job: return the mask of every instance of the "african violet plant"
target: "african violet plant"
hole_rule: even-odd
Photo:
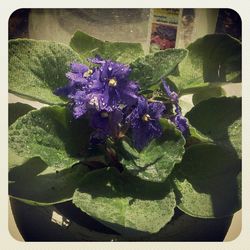
[[[176,207],[191,216],[202,218],[217,218],[230,216],[241,207],[241,99],[237,97],[225,97],[221,85],[241,81],[241,43],[228,35],[208,35],[194,42],[186,49],[170,49],[152,54],[145,55],[140,44],[102,41],[78,31],[74,34],[69,46],[55,42],[24,39],[9,40],[9,89],[12,93],[47,104],[44,108],[35,110],[31,107],[20,103],[10,104],[9,151],[9,192],[10,196],[32,205],[49,205],[71,200],[80,209],[126,238],[157,233],[171,221]],[[191,110],[180,98],[186,94],[193,94],[193,106]],[[189,110],[185,115],[183,111]]]

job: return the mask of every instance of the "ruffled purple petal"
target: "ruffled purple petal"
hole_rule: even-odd
[[[98,55],[96,57],[92,58],[88,58],[87,60],[92,63],[95,64],[102,64],[100,65],[105,64],[106,61],[103,59]]]
[[[160,123],[157,121],[150,121],[152,122],[144,123],[140,124],[140,125],[133,129],[132,133],[132,137],[134,142],[134,146],[139,150],[141,150],[150,143],[150,141],[159,137],[162,135],[162,129]]]
[[[55,95],[60,96],[67,97],[72,91],[72,90],[71,86],[67,85],[65,87],[61,87],[57,88],[54,92]]]
[[[185,137],[189,134],[189,127],[187,121],[187,119],[180,114],[177,115],[176,114],[172,120],[173,122],[176,126],[182,133]]]
[[[166,109],[164,104],[163,104],[159,102],[153,102],[148,105],[148,113],[152,119],[159,119],[162,115],[165,109]]]
[[[137,111],[140,116],[141,116],[147,113],[148,111],[148,103],[147,99],[142,96],[141,95],[138,99]]]
[[[88,66],[78,63],[73,62],[73,63],[70,64],[71,72],[74,73],[79,73],[84,74],[89,69]]]
[[[81,105],[73,105],[72,108],[73,117],[76,119],[77,119],[83,116],[87,111],[86,107],[86,103],[82,103]]]
[[[123,84],[126,86],[119,86],[119,90],[121,102],[126,105],[131,106],[136,104],[138,100],[138,92],[139,88],[137,84],[131,81],[126,84]]]
[[[67,74],[66,72],[66,77],[70,80],[76,82],[82,83],[86,83],[86,79],[84,78],[83,77],[81,73],[76,73],[68,72]]]
[[[119,63],[113,62],[111,61],[108,66],[108,69],[110,72],[111,77],[115,77],[116,79],[121,80],[128,77],[131,72],[131,70],[129,66]]]
[[[142,150],[152,139],[157,138],[162,135],[162,131],[161,126],[159,122],[159,118],[160,118],[165,108],[163,104],[159,103],[152,103],[148,104],[148,101],[143,97],[139,95],[137,105],[127,117],[126,120],[130,125],[132,130],[132,134],[133,140],[135,146],[138,150]]]
[[[177,103],[179,102],[179,98],[177,93],[173,91],[171,91],[169,86],[167,85],[165,80],[161,79],[163,83],[164,88],[167,95],[173,103]]]

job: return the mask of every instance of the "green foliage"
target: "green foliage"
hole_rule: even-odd
[[[131,141],[126,137],[112,143],[114,155],[118,156],[117,163],[122,165],[124,169],[122,173],[118,172],[111,163],[107,164],[108,155],[112,158],[105,146],[89,150],[89,137],[92,131],[85,119],[73,119],[67,107],[61,106],[51,106],[36,110],[27,105],[19,103],[9,105],[9,195],[32,205],[48,205],[73,199],[73,203],[83,211],[128,239],[152,236],[164,227],[172,218],[176,205],[184,212],[194,217],[209,218],[225,217],[231,215],[241,207],[241,98],[220,96],[224,95],[220,85],[241,80],[241,43],[227,35],[220,34],[208,35],[192,43],[187,49],[170,49],[145,56],[140,44],[102,41],[77,30],[72,38],[69,47],[60,43],[25,39],[10,40],[9,45],[9,90],[16,94],[50,104],[67,104],[64,100],[53,94],[55,89],[68,83],[64,73],[69,72],[69,66],[72,61],[88,63],[86,59],[97,55],[131,65],[132,71],[131,78],[139,83],[141,87],[140,93],[150,98],[165,103],[171,114],[172,105],[161,88],[160,80],[167,77],[172,89],[181,94],[194,93],[193,98],[194,107],[190,110],[190,105],[180,100],[180,106],[188,119],[190,135],[185,139],[172,123],[162,118],[163,136],[152,141],[140,152],[133,148]]]
[[[184,153],[184,147],[185,141],[181,134],[175,127],[166,120],[162,119],[163,133],[161,137],[153,140],[140,152],[133,147],[131,142],[124,140],[121,141],[117,152],[122,164],[130,173],[142,179],[154,182],[164,182],[169,175],[172,171],[176,163],[180,162]]]
[[[187,54],[187,50],[183,49],[168,49],[166,50],[157,52],[153,54],[149,54],[144,57],[139,58],[130,64],[132,70],[131,79],[135,80],[139,82],[142,89],[146,89],[155,85],[159,88],[161,78],[166,76],[171,73]]]
[[[196,105],[200,102],[208,99],[214,97],[220,97],[225,95],[225,91],[220,87],[210,87],[212,88],[208,88],[202,89],[196,93],[193,94],[192,99],[193,104]]]
[[[69,71],[69,66],[72,61],[80,61],[79,55],[66,45],[54,42],[46,41],[40,41],[28,39],[9,40],[9,91],[13,93],[21,95],[24,97],[37,100],[49,104],[61,104],[66,102],[53,93],[56,88],[63,86],[67,83],[67,79],[64,74]]]
[[[137,43],[114,42],[104,41],[99,40],[84,33],[78,30],[73,36],[70,42],[70,46],[77,52],[79,53],[84,62],[84,63],[88,63],[86,59],[93,56],[98,55],[106,59],[110,59],[124,63],[129,63],[136,59],[144,54],[141,44]]]
[[[33,158],[22,165],[16,168],[12,168],[9,173],[9,195],[25,202],[32,205],[48,205],[67,201],[72,199],[74,193],[80,182],[88,171],[87,167],[79,164],[65,169],[60,169],[53,167],[48,166],[42,161],[38,158]]]
[[[241,186],[240,171],[241,161],[224,149],[213,144],[198,144],[187,149],[182,161],[179,165],[173,176],[173,181],[176,188],[177,204],[180,209],[191,216],[206,218],[223,217],[231,215],[241,207]]]
[[[75,193],[73,199],[73,203],[83,211],[120,233],[124,235],[142,234],[143,232],[154,233],[159,231],[166,223],[170,221],[174,213],[175,203],[175,198],[174,194],[170,189],[168,183],[158,183],[146,182],[132,176],[124,174],[121,174],[111,167],[107,169],[97,170],[86,175],[79,188]]]
[[[9,109],[8,116],[9,114],[8,120],[8,124],[9,126],[13,123],[20,117],[24,115],[30,111],[34,109],[34,108],[27,104],[19,103],[19,102],[17,103],[10,103],[9,105]]]
[[[87,147],[90,130],[86,120],[74,120],[66,107],[52,106],[50,107],[45,107],[39,110],[32,111],[21,117],[9,127],[9,163],[10,167],[18,166],[24,163],[28,160],[34,157],[40,157],[48,166],[60,169],[67,168],[78,162],[83,157]]]
[[[216,144],[220,145],[228,150],[233,154],[237,154],[238,157],[241,158],[241,98],[233,97],[221,97],[219,98],[211,98],[207,100],[203,101],[198,104],[189,112],[186,115],[191,125],[193,126],[200,132],[209,138],[213,140]]]
[[[228,82],[241,82],[241,42],[225,34],[214,34],[212,35],[207,35],[197,40],[188,46],[187,49],[189,51],[188,55],[178,66],[178,72],[174,75],[168,76],[169,80],[177,86],[181,94],[192,93],[198,91],[202,88],[212,85],[224,84]]]

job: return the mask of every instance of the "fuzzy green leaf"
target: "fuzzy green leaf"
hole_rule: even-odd
[[[198,104],[189,112],[186,115],[191,125],[195,127],[198,131],[205,135],[209,138],[213,140],[216,144],[220,145],[239,157],[241,159],[241,98],[233,97],[221,97],[219,98],[211,98],[207,100],[203,101]]]
[[[241,161],[224,149],[214,144],[201,144],[199,145],[195,145],[187,149],[182,161],[179,165],[173,176],[174,183],[176,187],[177,203],[178,207],[184,212],[192,216],[206,218],[225,217],[231,215],[241,208],[241,184],[240,173]]]
[[[19,102],[17,103],[11,103],[9,104],[8,117],[9,121],[8,122],[9,126],[15,122],[18,118],[24,115],[30,111],[35,109],[35,108],[27,104],[19,103]]]
[[[123,63],[129,63],[131,62],[140,56],[143,56],[144,54],[141,44],[137,43],[116,42],[102,41],[86,34],[78,30],[73,36],[70,42],[70,46],[79,53],[81,57],[84,61],[84,63],[88,63],[86,59],[89,57],[94,57],[95,55],[99,55],[105,59],[109,59],[117,61]]]
[[[95,218],[116,231],[124,235],[143,234],[143,232],[154,233],[159,231],[166,223],[170,221],[174,213],[175,203],[175,198],[174,194],[169,188],[168,183],[155,183],[143,181],[135,177],[117,172],[114,168],[110,168],[106,169],[98,170],[87,174],[80,187],[75,193],[73,199],[73,203],[83,211]]]
[[[50,104],[58,104],[65,103],[65,101],[59,97],[53,94],[54,90],[59,87],[67,84],[67,80],[65,73],[69,71],[69,66],[72,61],[80,61],[80,57],[76,52],[66,45],[49,41],[42,41],[26,39],[9,40],[9,91],[16,94]]]
[[[196,105],[200,102],[208,99],[214,97],[218,97],[225,96],[225,91],[220,87],[210,87],[212,88],[208,88],[202,89],[196,93],[192,96],[192,101],[194,105]]]
[[[54,167],[49,167],[42,161],[38,158],[33,158],[24,164],[18,167],[11,169],[9,173],[9,195],[26,203],[33,205],[49,205],[66,201],[71,200],[75,191],[78,187],[80,182],[88,171],[87,167],[79,164],[69,168],[65,169],[59,170]]]
[[[133,146],[131,142],[124,140],[121,141],[117,153],[120,158],[121,162],[128,171],[132,174],[142,179],[154,182],[164,182],[173,170],[175,164],[180,162],[184,153],[184,147],[185,141],[180,132],[175,127],[175,126],[162,119],[163,133],[161,137],[157,139],[152,140],[141,152],[137,151]]]
[[[131,79],[139,82],[143,90],[153,85],[159,84],[161,78],[166,76],[172,72],[180,62],[184,59],[187,54],[187,50],[183,49],[168,49],[166,50],[157,52],[153,54],[146,55],[145,57],[141,57],[134,61],[131,65],[132,71],[131,75]]]
[[[54,167],[60,169],[67,168],[79,161],[79,159],[83,157],[87,147],[90,130],[87,121],[83,120],[74,120],[66,107],[53,106],[51,107],[45,107],[39,110],[32,111],[21,117],[9,127],[9,163],[10,167],[21,165],[28,160],[34,157],[39,157],[50,167]]]
[[[214,34],[212,35],[207,35],[197,40],[188,46],[187,48],[189,52],[188,56],[178,65],[178,74],[174,75],[168,77],[170,81],[174,83],[182,94],[187,93],[194,93],[195,91],[208,86],[212,83],[216,83],[239,82],[241,81],[241,42],[225,34]]]

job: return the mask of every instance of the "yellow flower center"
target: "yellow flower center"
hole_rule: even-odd
[[[143,121],[147,122],[151,119],[150,115],[146,114],[144,114],[142,118]]]
[[[89,77],[93,72],[94,71],[90,69],[84,73],[83,76],[85,77]]]
[[[110,79],[108,84],[110,85],[108,86],[115,87],[117,84],[117,80],[113,78]]]
[[[107,112],[101,112],[101,117],[103,118],[107,118],[109,116]]]

